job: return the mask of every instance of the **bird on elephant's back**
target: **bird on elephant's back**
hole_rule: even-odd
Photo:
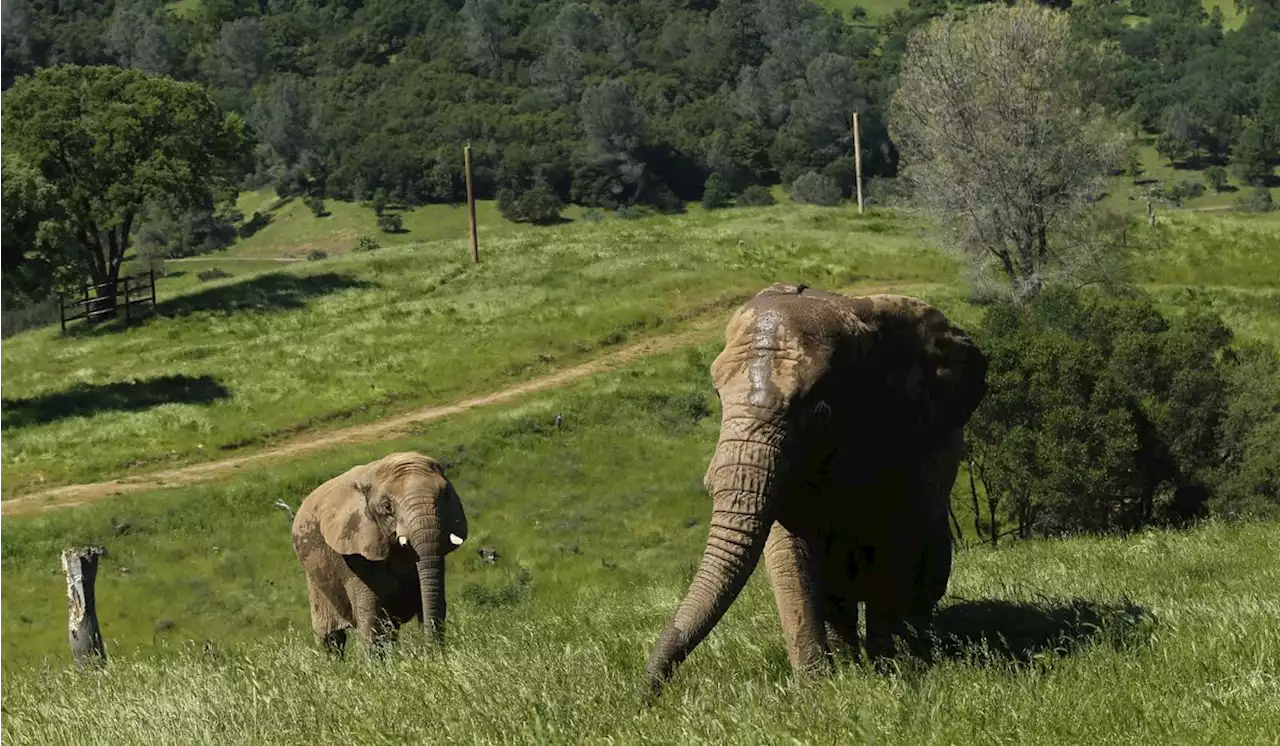
[[[949,497],[961,456],[963,427],[986,392],[986,359],[967,334],[925,301],[898,295],[846,297],[798,285],[776,284],[761,291],[733,314],[727,325],[725,346],[709,370],[723,408],[720,437],[703,481],[714,506],[703,559],[680,604],[655,645],[645,667],[654,694],[727,611],[763,555],[768,569],[793,670],[806,671],[822,665],[834,653],[858,644],[858,602],[866,606],[868,655],[888,655],[897,636],[927,655],[927,623],[946,588],[951,568],[951,538],[947,522]]]
[[[295,550],[307,579],[313,631],[329,650],[341,654],[345,648],[347,630],[354,629],[375,649],[395,636],[396,629],[416,616],[427,625],[436,643],[442,645],[446,615],[444,557],[463,543],[467,536],[467,522],[461,501],[439,462],[418,452],[392,453],[376,461],[351,468],[316,488],[303,502],[294,517],[292,535]]]

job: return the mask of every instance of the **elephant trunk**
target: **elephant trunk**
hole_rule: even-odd
[[[773,521],[772,494],[778,482],[781,453],[777,437],[764,437],[758,432],[749,437],[731,437],[724,431],[730,423],[727,417],[707,479],[707,486],[714,500],[714,508],[704,555],[683,600],[657,642],[646,664],[646,674],[655,695],[677,667],[713,628],[744,587],[759,559]]]
[[[443,645],[446,613],[444,560],[445,550],[442,525],[435,504],[425,500],[425,504],[409,522],[409,536],[410,542],[418,557],[416,564],[422,603],[421,618],[436,645]]]

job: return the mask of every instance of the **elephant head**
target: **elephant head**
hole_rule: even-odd
[[[444,556],[461,546],[467,537],[467,522],[459,497],[436,460],[417,453],[394,453],[376,462],[351,470],[341,488],[330,493],[327,505],[320,506],[320,529],[325,542],[339,554],[360,556],[373,561],[385,561],[397,545],[410,547],[416,555],[416,566],[422,601],[422,617],[437,643],[443,643],[445,615]]]
[[[655,695],[674,670],[713,628],[744,586],[759,559],[773,522],[787,511],[785,483],[819,471],[837,446],[868,460],[881,465],[908,445],[917,452],[935,440],[940,443],[965,422],[985,393],[985,360],[969,338],[925,302],[901,296],[842,297],[796,285],[774,284],[746,303],[728,321],[725,347],[709,369],[722,405],[721,435],[703,482],[714,504],[704,555],[685,595],[646,662],[646,674]]]

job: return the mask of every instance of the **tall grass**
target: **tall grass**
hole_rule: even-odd
[[[791,677],[771,596],[761,572],[651,711],[637,701],[641,662],[691,576],[705,539],[710,509],[699,482],[716,437],[718,405],[704,378],[719,345],[713,342],[638,363],[620,373],[529,398],[508,411],[479,411],[427,427],[416,437],[349,448],[212,485],[137,496],[6,522],[3,545],[3,739],[17,743],[363,742],[801,742],[954,743],[989,742],[1258,743],[1276,731],[1280,654],[1280,562],[1272,548],[1280,536],[1276,524],[1209,524],[1188,533],[1152,531],[1128,538],[1076,538],[961,551],[939,622],[941,662],[884,676],[854,665],[813,681]],[[294,504],[317,483],[355,463],[408,446],[444,459],[469,513],[471,540],[448,560],[449,654],[442,660],[425,651],[420,631],[410,627],[387,662],[366,662],[357,647],[342,664],[325,661],[311,643],[302,572],[289,546],[287,517],[270,504],[279,497]],[[98,603],[112,661],[104,673],[81,675],[68,671],[58,548],[79,543],[105,543],[111,551],[100,572]],[[475,553],[479,547],[498,549],[498,563],[487,564]]]

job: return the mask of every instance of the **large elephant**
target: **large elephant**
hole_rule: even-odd
[[[345,649],[347,630],[353,627],[374,650],[393,638],[401,625],[416,616],[428,625],[437,644],[443,644],[446,613],[444,556],[465,542],[468,527],[461,501],[436,460],[418,453],[393,453],[379,460],[353,468],[318,487],[302,503],[293,521],[293,545],[307,577],[313,631],[329,650],[341,654]]]
[[[688,590],[646,661],[646,674],[654,694],[729,608],[764,553],[792,667],[798,672],[821,666],[830,654],[858,644],[858,601],[866,602],[868,655],[877,658],[893,650],[895,634],[920,644],[908,632],[925,628],[947,585],[951,569],[951,539],[948,527],[949,496],[961,456],[963,427],[986,392],[986,359],[966,334],[923,300],[889,294],[852,298],[782,283],[767,287],[735,312],[727,326],[725,347],[710,369],[723,409],[719,441],[703,482],[714,504],[705,552]]]

